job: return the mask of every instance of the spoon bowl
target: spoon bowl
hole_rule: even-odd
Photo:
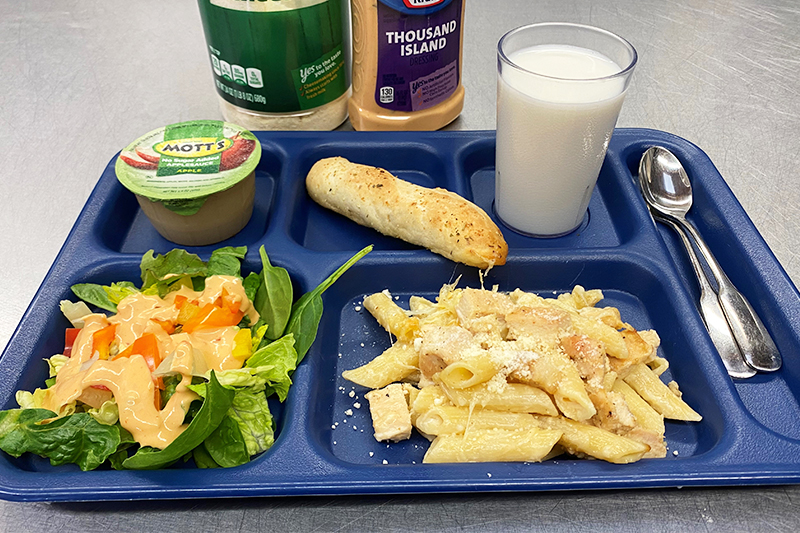
[[[692,188],[688,176],[677,157],[665,148],[659,147],[652,147],[646,151],[641,160],[639,176],[641,189],[649,205],[660,213],[676,217],[683,218],[690,209],[693,201]]]

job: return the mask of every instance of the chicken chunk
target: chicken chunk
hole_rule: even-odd
[[[458,326],[433,326],[424,328],[419,351],[419,367],[423,377],[430,378],[450,364],[461,359],[461,354],[476,345],[471,333],[465,329]]]
[[[400,383],[393,383],[381,389],[371,391],[364,396],[368,401],[374,429],[374,436],[377,441],[389,441],[396,442],[410,438],[412,428],[408,401],[406,397],[408,393]]]

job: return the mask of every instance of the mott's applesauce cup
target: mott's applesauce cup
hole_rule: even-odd
[[[272,129],[291,130],[332,130],[347,119],[347,101],[349,94],[347,63],[348,49],[343,28],[343,18],[347,0],[198,0],[212,69],[223,116],[228,121],[242,125],[252,130]]]
[[[252,133],[238,126],[220,121],[203,120],[175,124],[157,129],[134,141],[122,151],[115,164],[116,177],[124,186],[135,194],[141,208],[156,229],[165,238],[181,245],[198,246],[215,243],[233,236],[245,226],[252,215],[255,192],[255,169],[261,157],[261,145]]]

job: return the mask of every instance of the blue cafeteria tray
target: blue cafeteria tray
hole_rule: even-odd
[[[461,276],[461,286],[479,286],[477,271],[365,228],[316,205],[305,192],[304,177],[316,159],[336,155],[384,168],[415,183],[452,189],[492,213],[495,132],[373,133],[257,133],[264,151],[257,173],[257,199],[253,218],[242,232],[220,245],[248,245],[245,270],[259,269],[258,246],[265,245],[273,262],[290,270],[298,292],[311,289],[361,247],[374,242],[376,248],[324,294],[325,312],[316,343],[295,373],[295,383],[284,406],[275,406],[279,432],[274,447],[244,467],[206,470],[186,466],[168,471],[81,471],[72,465],[52,468],[47,460],[27,455],[16,460],[0,452],[0,497],[11,500],[60,501],[299,495],[511,491],[793,483],[800,481],[800,328],[800,296],[708,157],[693,144],[664,132],[622,128],[615,132],[586,219],[578,231],[559,239],[535,240],[502,228],[510,247],[508,264],[490,270],[486,286],[550,293],[570,290],[574,284],[604,289],[604,305],[615,305],[636,329],[655,328],[663,338],[660,353],[671,362],[666,378],[678,380],[687,402],[705,417],[700,423],[667,422],[668,457],[621,466],[593,460],[556,459],[539,464],[511,463],[421,465],[427,442],[419,436],[391,446],[374,441],[364,389],[343,380],[340,373],[368,361],[389,345],[389,337],[359,305],[364,295],[387,288],[406,305],[409,295],[435,296],[442,284]],[[176,246],[157,235],[132,196],[117,181],[110,162],[0,360],[0,397],[3,408],[15,408],[14,391],[39,387],[47,376],[44,358],[60,351],[67,322],[58,310],[58,300],[71,297],[69,286],[78,282],[138,281],[140,255],[151,248],[162,254]],[[735,382],[728,378],[697,312],[698,289],[680,242],[666,229],[654,226],[634,182],[641,153],[654,143],[665,146],[680,156],[692,180],[696,196],[691,216],[730,277],[752,303],[774,337],[785,361],[781,371]],[[214,246],[188,249],[207,259]]]

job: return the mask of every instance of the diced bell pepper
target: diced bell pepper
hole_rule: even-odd
[[[234,337],[234,345],[232,352],[233,357],[242,360],[249,358],[252,354],[252,349],[251,330],[248,328],[241,328]]]
[[[226,308],[217,307],[212,304],[206,304],[201,308],[197,314],[187,321],[183,323],[182,331],[191,333],[199,329],[227,327],[238,325],[244,314],[240,311],[233,312]]]
[[[115,341],[116,324],[112,324],[93,333],[93,338],[92,353],[99,353],[99,359],[103,360],[107,360],[109,356],[111,343]]]

